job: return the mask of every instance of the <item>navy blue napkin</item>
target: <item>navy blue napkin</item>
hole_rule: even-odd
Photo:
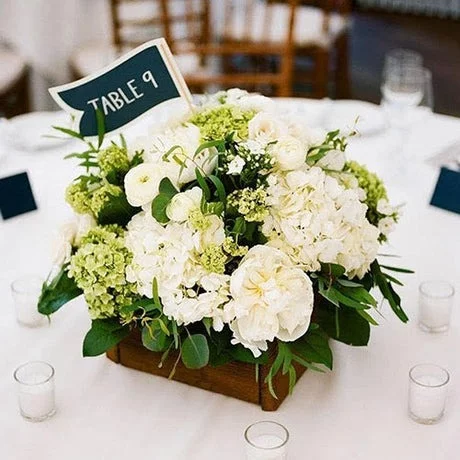
[[[37,207],[28,176],[26,171],[18,174],[0,179],[0,211],[4,219],[8,219],[37,209]]]
[[[460,213],[460,171],[457,171],[442,167],[439,176],[432,198],[430,204],[437,207],[456,213]]]

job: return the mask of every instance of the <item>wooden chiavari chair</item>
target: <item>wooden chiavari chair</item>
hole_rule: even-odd
[[[306,87],[311,97],[321,98],[327,96],[328,90],[329,75],[331,56],[335,57],[335,68],[336,94],[341,97],[347,97],[349,84],[348,75],[348,17],[351,7],[350,0],[299,0],[293,32],[294,62],[294,82],[296,95]],[[255,0],[251,25],[243,35],[241,27],[230,26],[225,29],[224,40],[228,42],[240,40],[242,35],[246,41],[259,42],[261,35],[260,31],[262,21],[260,17],[261,3]],[[270,30],[270,37],[272,41],[280,40],[280,36],[283,30],[287,28],[288,1],[284,0],[273,0],[277,5],[272,8],[271,14],[277,17],[276,26]]]
[[[239,86],[257,89],[273,88],[275,95],[289,96],[292,91],[293,46],[292,33],[296,10],[297,0],[287,0],[286,27],[275,41],[271,39],[270,32],[276,25],[277,17],[272,11],[276,6],[276,2],[269,0],[164,0],[111,0],[111,7],[113,23],[113,38],[111,46],[101,50],[94,46],[86,47],[86,54],[95,56],[99,50],[101,59],[92,58],[93,65],[82,65],[85,50],[71,60],[71,67],[75,77],[81,77],[97,70],[110,62],[120,54],[150,39],[164,36],[176,57],[179,67],[192,90],[203,91],[210,88]],[[262,18],[259,38],[256,43],[246,39],[244,33],[236,40],[225,40],[224,30],[212,29],[214,18],[219,15],[219,7],[225,24],[238,24],[246,32],[252,29],[255,17]],[[229,64],[232,59],[243,60],[246,64],[243,69],[237,71]],[[276,60],[277,66],[262,66],[265,57]]]
[[[0,47],[0,117],[10,118],[23,113],[29,112],[30,108],[28,81],[28,69],[24,60],[11,50],[6,48]]]

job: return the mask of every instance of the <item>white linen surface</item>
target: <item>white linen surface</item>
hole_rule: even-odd
[[[416,269],[416,275],[405,275],[406,286],[400,290],[404,306],[411,319],[408,325],[401,324],[385,304],[380,326],[373,328],[368,348],[353,348],[334,342],[334,371],[322,374],[309,371],[300,379],[294,392],[275,413],[264,413],[257,406],[122,367],[104,358],[81,358],[81,343],[90,323],[83,301],[73,301],[54,316],[49,327],[29,329],[16,325],[9,285],[16,278],[27,273],[46,273],[50,260],[49,251],[57,226],[72,214],[63,200],[64,188],[77,172],[74,163],[61,159],[79,144],[68,144],[59,150],[31,154],[15,151],[0,141],[0,147],[7,155],[0,160],[0,177],[27,169],[39,206],[38,211],[0,223],[0,337],[0,456],[1,460],[61,459],[114,460],[129,458],[169,459],[244,459],[243,433],[246,426],[257,420],[270,419],[283,423],[291,433],[289,459],[357,460],[386,459],[455,460],[460,456],[460,330],[459,293],[456,299],[451,330],[445,335],[428,335],[417,328],[417,288],[420,281],[433,278],[449,280],[460,288],[460,216],[428,206],[438,171],[422,161],[460,138],[460,119],[437,115],[417,123],[406,145],[414,159],[402,188],[393,176],[396,152],[391,152],[389,132],[352,140],[349,150],[350,156],[393,179],[392,195],[407,202],[402,220],[385,251],[401,255],[401,259],[391,259],[389,263]],[[413,364],[431,362],[447,367],[451,374],[450,394],[445,417],[437,426],[418,425],[407,417],[408,370]],[[34,424],[24,420],[19,416],[12,372],[20,363],[35,359],[47,360],[56,368],[57,414],[46,422]],[[309,101],[286,102],[282,105],[308,111]]]

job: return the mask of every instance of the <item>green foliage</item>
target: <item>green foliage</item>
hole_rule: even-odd
[[[86,335],[83,344],[83,356],[87,357],[90,356],[97,356],[104,353],[108,350],[116,345],[129,335],[130,331],[129,327],[120,325],[117,319],[98,319],[94,321],[93,319],[91,328]]]
[[[38,301],[38,311],[45,315],[50,315],[56,312],[66,303],[82,294],[83,291],[78,287],[73,279],[68,277],[67,266],[64,266],[52,281],[48,285],[45,281],[43,285],[41,294]]]
[[[306,161],[309,166],[312,166],[322,159],[329,152],[333,150],[345,151],[347,144],[347,140],[349,136],[354,134],[353,132],[348,136],[340,136],[340,130],[336,130],[334,131],[328,132],[324,141],[321,145],[311,147],[308,151]]]
[[[173,342],[173,338],[170,334],[168,329],[164,322],[162,318],[159,318],[146,323],[142,330],[142,342],[144,347],[152,351],[158,352],[162,352],[168,349]]]
[[[375,283],[378,287],[385,299],[389,302],[390,306],[394,312],[402,322],[406,323],[409,319],[404,311],[401,306],[401,300],[399,296],[394,289],[391,283],[391,278],[393,277],[384,274],[381,269],[381,267],[376,259],[371,266],[371,272],[374,278]],[[410,273],[410,270],[398,269],[393,268],[395,267],[389,267],[389,269],[393,269],[395,271],[400,271]]]
[[[166,213],[166,209],[174,195],[178,194],[178,191],[171,182],[169,178],[163,178],[160,183],[159,188],[159,193],[152,202],[152,216],[160,223],[166,223],[170,221]]]
[[[205,336],[201,334],[196,334],[192,335],[188,335],[182,345],[181,352],[182,360],[185,366],[190,369],[196,369],[201,368],[207,365],[209,361],[209,348],[207,340]]]
[[[124,193],[117,195],[108,195],[97,216],[98,223],[102,225],[117,224],[124,227],[139,210],[139,208],[132,207],[128,202]]]
[[[370,325],[368,321],[361,316],[357,310],[346,308],[336,308],[334,305],[323,302],[320,308],[316,308],[316,321],[324,332],[331,338],[338,341],[349,345],[358,346],[367,346],[370,336]]]

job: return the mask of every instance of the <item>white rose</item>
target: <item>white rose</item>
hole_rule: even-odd
[[[342,171],[345,165],[346,160],[344,152],[337,150],[331,150],[322,158],[315,164],[324,169],[336,171]]]
[[[301,141],[292,136],[282,136],[275,144],[271,145],[269,150],[272,157],[274,157],[278,165],[281,170],[294,170],[300,168],[305,162],[307,150]]]
[[[76,226],[75,245],[79,246],[82,238],[93,228],[97,225],[96,221],[91,214],[79,214],[78,217]]]
[[[177,222],[183,222],[187,221],[190,215],[191,211],[200,207],[202,196],[202,192],[201,188],[197,187],[193,187],[193,188],[184,192],[176,194],[171,200],[166,209],[166,214],[170,220]]]
[[[69,262],[72,252],[72,247],[75,242],[75,238],[77,233],[77,226],[75,222],[69,222],[61,226],[59,233],[57,237],[53,243],[53,264],[57,266],[61,266]]]
[[[236,175],[240,174],[245,164],[245,160],[239,156],[237,156],[228,164],[228,168],[227,173],[230,175]]]
[[[234,335],[232,343],[240,343],[251,350],[255,356],[259,356],[261,350],[267,349],[267,341],[271,341],[276,337],[284,341],[293,341],[302,336],[308,329],[314,301],[312,283],[303,270],[293,265],[288,256],[279,250],[271,247],[259,245],[250,249],[231,276],[230,283],[230,292],[233,299],[225,308],[227,315],[234,318],[230,325]]]
[[[268,142],[276,140],[287,133],[287,126],[273,115],[273,114],[265,112],[259,112],[254,118],[250,120],[248,124],[249,138],[252,139],[261,139],[266,142]]]
[[[138,207],[142,206],[150,202],[157,196],[160,182],[164,178],[164,174],[161,169],[160,165],[149,163],[143,163],[131,169],[125,176],[124,183],[128,202],[133,206]]]

